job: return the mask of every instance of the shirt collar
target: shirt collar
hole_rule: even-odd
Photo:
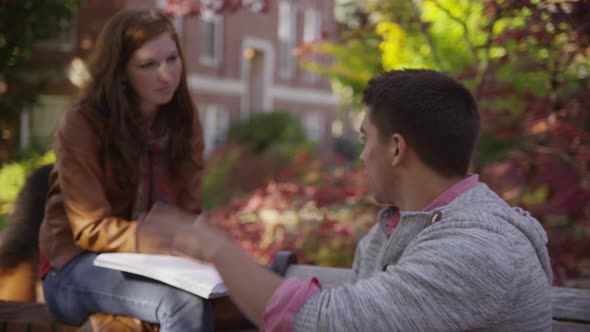
[[[479,175],[475,174],[470,174],[462,180],[458,182],[436,198],[421,211],[428,212],[441,207],[447,205],[459,196],[476,186],[479,182]],[[401,216],[400,211],[397,207],[391,206],[382,210],[378,218],[382,228],[388,236],[390,235],[399,223]],[[409,210],[405,214],[411,213]]]
[[[433,200],[432,202],[423,209],[423,211],[430,211],[443,206],[447,205],[451,202],[456,198],[465,192],[471,189],[478,184],[479,180],[479,175],[475,174],[470,174],[462,180],[451,187],[446,191]]]

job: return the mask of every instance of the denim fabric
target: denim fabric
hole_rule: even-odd
[[[44,281],[44,289],[45,299],[50,311],[58,318],[63,321],[71,324],[82,325],[94,312],[101,312],[135,317],[148,322],[160,324],[160,332],[189,331],[213,331],[213,320],[212,307],[210,302],[189,293],[165,284],[146,278],[110,269],[94,266],[93,261],[97,254],[89,252],[80,255],[71,261],[60,271],[53,269],[48,273]]]

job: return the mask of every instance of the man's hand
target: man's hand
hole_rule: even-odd
[[[175,235],[171,251],[175,254],[188,256],[197,259],[208,261],[212,261],[215,255],[226,246],[230,244],[226,236],[209,223],[207,213],[202,213],[194,222],[190,227],[184,228]]]
[[[264,311],[271,296],[280,285],[283,279],[262,267],[253,260],[237,245],[230,240],[210,223],[206,214],[196,215],[188,213],[176,207],[163,204],[155,204],[138,229],[138,251],[148,253],[171,253],[183,255],[213,263],[222,277],[230,295],[236,304],[246,315],[250,319],[258,325],[262,327]],[[249,276],[245,280],[244,275]]]
[[[137,252],[151,254],[159,254],[172,255],[172,244],[177,233],[182,233],[184,229],[190,228],[197,215],[191,214],[173,206],[161,203],[155,203],[146,216],[139,223],[137,231]]]
[[[229,240],[220,232],[215,227],[210,224],[206,214],[197,215],[189,213],[177,207],[161,203],[156,203],[145,217],[140,223],[137,233],[138,235],[137,242],[138,252],[142,253],[157,254],[175,254],[187,256],[197,259],[211,261],[213,257]]]

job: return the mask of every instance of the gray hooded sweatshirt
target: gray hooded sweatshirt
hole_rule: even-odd
[[[353,268],[355,279],[340,287],[322,290],[306,301],[295,318],[294,331],[460,331],[468,330],[489,331],[550,331],[552,318],[551,295],[552,274],[546,246],[547,236],[540,223],[524,210],[510,207],[482,182],[460,195],[449,204],[431,212],[401,212],[400,222],[390,237],[385,234],[385,224],[393,211],[390,207],[379,214],[378,222],[357,246]]]

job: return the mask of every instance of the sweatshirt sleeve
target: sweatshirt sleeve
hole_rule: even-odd
[[[360,278],[360,271],[363,263],[362,258],[364,256],[363,252],[367,249],[365,249],[365,244],[367,240],[370,237],[366,236],[359,241],[359,242],[356,247],[352,269],[353,270],[353,274],[352,283],[357,282]]]
[[[479,327],[508,307],[509,298],[507,291],[514,280],[515,265],[509,242],[498,233],[484,229],[450,227],[428,232],[413,241],[397,264],[389,266],[370,277],[351,284],[318,292],[305,302],[295,319],[293,331],[442,331],[467,330]]]

